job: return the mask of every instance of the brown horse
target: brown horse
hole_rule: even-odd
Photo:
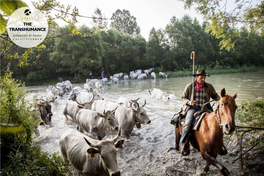
[[[216,160],[217,155],[220,152],[223,145],[223,134],[231,135],[235,129],[236,125],[235,124],[235,112],[237,108],[235,101],[237,96],[236,92],[233,96],[227,95],[224,88],[220,91],[221,98],[219,102],[215,111],[210,113],[208,111],[206,115],[202,120],[199,129],[195,131],[193,129],[189,134],[189,141],[194,148],[200,151],[202,156],[205,161],[206,159],[206,165],[204,169],[205,172],[208,172],[210,164],[211,164],[220,170],[223,175],[229,175],[229,170]],[[178,128],[175,128],[175,149],[179,151],[179,143],[182,133],[183,127],[179,121]],[[189,148],[189,144],[187,141],[185,147]]]

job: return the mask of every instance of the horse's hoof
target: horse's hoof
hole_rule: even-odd
[[[219,155],[222,155],[220,156],[225,155],[228,153],[226,148],[224,147],[226,146],[222,146],[221,151],[220,150]]]
[[[209,165],[205,165],[207,166],[204,168],[204,170],[206,173],[209,171]]]
[[[228,172],[227,168],[224,167],[221,171],[221,173],[225,176],[229,176],[229,170]]]

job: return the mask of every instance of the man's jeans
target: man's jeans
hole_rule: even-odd
[[[185,121],[183,128],[181,140],[182,145],[184,143],[185,143],[187,136],[187,135],[190,130],[192,126],[192,123],[194,119],[194,113],[202,109],[199,107],[192,106],[187,112],[186,114]]]

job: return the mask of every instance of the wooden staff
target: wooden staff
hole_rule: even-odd
[[[190,57],[193,61],[193,75],[195,74],[195,53],[193,50],[190,56]],[[192,94],[191,101],[195,100],[194,99],[194,77],[196,76],[193,76],[193,82],[192,89]]]

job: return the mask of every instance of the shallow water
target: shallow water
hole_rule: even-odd
[[[171,118],[182,106],[181,95],[186,85],[192,81],[192,77],[180,77],[178,78],[156,79],[121,81],[116,84],[108,84],[104,85],[104,90],[100,93],[107,101],[116,102],[120,96],[132,99],[136,99],[140,97],[139,104],[143,105],[145,99],[147,103],[145,109],[152,123],[145,125],[141,125],[140,129],[134,128],[133,135],[125,140],[124,149],[118,149],[118,154],[117,158],[119,168],[122,174],[127,176],[134,175],[204,175],[203,169],[205,162],[202,158],[199,152],[192,152],[189,156],[185,157],[181,156],[176,150],[167,150],[175,145],[174,128],[170,123]],[[264,89],[264,83],[263,72],[257,72],[253,73],[226,74],[218,75],[212,75],[206,78],[206,82],[213,84],[218,94],[222,88],[226,89],[227,94],[233,95],[236,91],[238,95],[236,100],[238,105],[244,99],[254,100]],[[55,152],[60,152],[59,145],[59,136],[68,128],[72,128],[76,129],[76,124],[69,120],[67,122],[65,117],[62,113],[69,96],[65,94],[62,98],[58,98],[52,105],[52,113],[53,111],[52,124],[39,127],[40,132],[40,136],[34,140],[37,143],[42,147],[42,150],[51,154]],[[230,175],[241,175],[238,162],[232,164],[231,162],[237,156],[232,154],[227,156],[218,156],[217,160],[230,170]],[[151,88],[158,88],[169,93],[171,99],[166,102],[159,100],[151,99],[149,92]],[[29,97],[45,95],[46,86],[31,86],[27,87],[30,92]],[[208,175],[221,175],[217,169],[211,166]],[[83,87],[84,82],[80,84],[73,84],[73,87],[78,86]],[[228,148],[230,154],[234,149]]]

